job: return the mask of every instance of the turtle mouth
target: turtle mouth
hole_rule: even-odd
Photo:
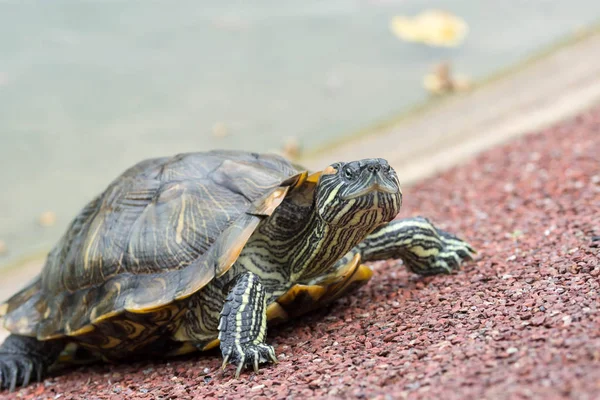
[[[357,198],[374,192],[378,192],[390,194],[396,194],[399,192],[399,188],[395,185],[391,185],[383,181],[378,177],[374,177],[371,183],[363,188],[355,192],[342,196],[342,200],[349,200]]]

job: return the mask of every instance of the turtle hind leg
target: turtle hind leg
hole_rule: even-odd
[[[225,368],[228,362],[237,365],[236,378],[240,375],[242,368],[246,365],[252,365],[257,372],[259,364],[271,361],[278,362],[273,347],[265,343],[266,333],[267,315],[266,292],[258,276],[250,272],[245,272],[237,277],[233,286],[228,295],[220,315],[219,330],[220,347],[223,357],[223,367]]]
[[[421,217],[415,217],[393,221],[377,229],[369,235],[357,246],[365,262],[393,258],[400,258],[411,272],[424,276],[428,276],[443,273],[449,273],[459,268],[462,262],[471,259],[476,252],[468,243],[449,233],[435,227],[428,219]]]
[[[40,381],[46,373],[49,366],[55,362],[63,349],[65,345],[60,341],[39,341],[35,338],[17,335],[10,335],[0,347],[0,390],[8,388],[12,392],[18,386],[26,386],[33,380]]]

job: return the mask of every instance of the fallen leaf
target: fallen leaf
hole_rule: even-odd
[[[452,92],[456,92],[470,90],[472,87],[471,81],[464,76],[459,75],[455,76],[452,75],[451,68],[448,63],[441,63],[435,67],[434,71],[426,75],[423,80],[423,85],[426,90],[433,94],[444,94]]]
[[[57,218],[56,213],[52,211],[45,211],[39,216],[38,221],[39,225],[43,227],[49,227],[53,226],[56,222]]]
[[[390,25],[392,32],[399,38],[406,41],[423,43],[431,46],[448,47],[456,47],[462,43],[468,32],[468,26],[463,19],[448,12],[440,10],[427,10],[413,17],[401,16],[396,16],[392,18]]]
[[[281,151],[282,155],[287,158],[291,160],[297,159],[301,152],[299,140],[295,137],[289,137],[284,144]]]

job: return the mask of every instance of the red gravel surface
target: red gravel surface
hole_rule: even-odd
[[[374,264],[375,274],[369,285],[334,306],[270,331],[269,338],[279,354],[280,364],[262,368],[259,373],[245,372],[239,380],[232,379],[233,367],[221,373],[219,353],[174,360],[115,365],[99,365],[77,368],[10,395],[4,391],[0,396],[25,398],[100,399],[143,398],[150,399],[197,398],[424,398],[469,399],[559,398],[600,399],[599,247],[593,238],[600,235],[600,107],[570,121],[487,152],[467,164],[405,190],[406,206],[400,216],[421,214],[468,239],[479,251],[477,258],[456,275],[420,279],[406,272],[399,262],[391,261]]]

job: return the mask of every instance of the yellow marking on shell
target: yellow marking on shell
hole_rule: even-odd
[[[360,265],[358,270],[352,277],[352,281],[366,281],[370,280],[373,274],[373,272],[367,265],[361,264],[363,265]]]
[[[44,336],[37,336],[37,339],[42,341],[46,341],[58,339],[63,338],[65,335],[61,333],[55,333],[53,334],[52,334]]]
[[[358,282],[365,284],[372,276],[373,272],[369,267],[363,264],[364,265],[353,266],[350,274],[342,281],[327,287],[327,293],[321,300],[322,304],[326,304],[344,295],[348,290],[352,283]]]
[[[22,317],[18,319],[14,325],[20,332],[20,330],[24,330],[29,324],[29,319],[25,317]]]
[[[308,173],[305,171],[303,172],[302,172],[293,186],[292,185],[292,190],[300,187],[304,184],[308,177]]]
[[[92,235],[87,241],[87,244],[86,249],[84,252],[84,268],[85,270],[89,269],[90,257],[90,251],[92,250],[92,246],[95,241],[96,237],[98,234],[102,225],[103,224],[99,223]]]
[[[75,337],[76,336],[80,336],[91,332],[95,330],[95,326],[90,324],[91,325],[86,325],[74,331],[71,331],[69,326],[66,327],[65,332],[67,336]]]
[[[176,242],[177,244],[181,244],[182,240],[182,233],[184,225],[184,217],[186,204],[185,199],[182,195],[181,199],[182,203],[181,208],[181,210],[179,214],[178,223],[176,229]]]
[[[125,309],[126,311],[137,314],[143,314],[155,312],[165,308],[164,302],[156,302],[158,303],[142,304],[144,305],[138,304],[134,304],[132,303],[127,305]]]
[[[215,348],[220,345],[220,340],[218,339],[214,339],[203,347],[202,350],[203,351],[207,351]]]
[[[218,208],[225,214],[227,214],[227,210],[221,205],[221,203],[218,198],[215,198],[211,192],[205,185],[199,184],[197,188],[202,190],[203,192],[203,196],[207,197],[207,203],[209,203],[214,207]]]
[[[273,191],[266,201],[267,209],[269,211],[272,213],[281,203],[285,197],[289,189],[289,187],[284,187],[282,188],[278,188]]]
[[[235,243],[230,244],[229,247],[223,255],[219,258],[218,265],[215,272],[217,277],[221,276],[228,271],[238,258],[250,237],[255,230],[257,224],[253,223],[246,227],[239,235]]]
[[[177,349],[166,353],[167,358],[168,357],[172,357],[187,354],[198,351],[198,349],[195,345],[190,342],[184,342]]]
[[[361,259],[361,255],[357,252],[349,262],[342,267],[338,269],[332,274],[323,279],[316,278],[314,281],[317,285],[327,286],[339,283],[343,281],[349,277],[355,270],[360,263]]]
[[[353,281],[354,275],[357,271],[360,266],[360,254],[356,254],[353,258],[347,265],[343,267],[343,275],[338,275],[340,279],[339,278],[338,282],[328,287],[328,294],[336,293],[342,290],[346,287]]]
[[[314,301],[318,301],[327,291],[325,287],[320,286],[316,285],[306,285],[296,284],[289,290],[284,294],[277,299],[277,302],[282,305],[291,304],[300,294],[305,293],[309,295]]]
[[[278,320],[286,320],[290,319],[288,314],[279,303],[275,302],[272,302],[267,308],[266,315],[267,313],[267,320],[270,321],[275,319]]]
[[[254,203],[261,205],[254,211],[258,215],[265,215],[270,216],[277,207],[281,204],[290,188],[288,185],[284,187],[280,187],[276,189],[267,197],[262,201],[262,204],[258,203]]]
[[[113,285],[113,287],[117,294],[119,294],[121,290],[121,283],[119,282],[114,282]]]
[[[128,346],[129,349],[134,353],[139,349],[143,348],[149,344],[156,341],[160,336],[155,334],[147,337],[145,339],[136,341]]]
[[[354,273],[356,269],[359,265],[361,260],[361,256],[360,253],[358,253],[354,255],[354,256],[343,268],[339,270],[339,272],[337,276],[339,280],[344,280],[346,279]]]
[[[104,349],[108,349],[113,348],[119,345],[122,341],[114,337],[108,336],[107,338],[109,343],[101,345],[100,347]]]
[[[172,304],[165,305],[165,307],[160,310],[161,312],[156,313],[151,317],[151,321],[155,323],[160,323],[172,321],[177,321],[186,311],[186,309],[182,307],[177,303],[170,303]]]
[[[122,311],[119,311],[115,310],[99,316],[95,316],[97,308],[94,308],[90,314],[90,319],[92,324],[96,324],[100,322],[104,321],[118,315],[122,313]]]
[[[66,345],[64,350],[63,350],[59,356],[58,361],[60,363],[74,363],[75,361],[75,354],[77,350],[78,347],[76,343],[72,342]]]
[[[335,174],[339,171],[332,166],[328,166],[323,170],[321,174],[324,175],[328,175]]]
[[[143,314],[155,312],[169,306],[168,305],[169,301],[165,302],[165,298],[160,298],[152,302],[139,303],[135,303],[133,298],[129,297],[126,302],[124,309],[129,312],[139,314]],[[156,293],[164,293],[167,289],[167,283],[164,278],[154,278],[151,282],[150,281],[145,289],[149,289],[149,287],[153,287],[156,289]],[[161,286],[157,289],[156,285]]]
[[[69,354],[65,354],[61,353],[58,358],[57,362],[61,364],[68,364],[73,362],[74,360],[73,355]]]
[[[306,182],[311,183],[317,183],[322,173],[323,172],[319,171],[309,175],[306,180]]]
[[[63,351],[60,355],[57,361],[58,364],[64,364],[76,366],[77,365],[85,365],[97,362],[101,360],[101,357],[94,353],[97,349],[92,347],[88,347],[82,344],[72,342],[68,343]],[[89,349],[93,351],[87,353],[83,356],[82,352],[78,352],[78,349]]]
[[[171,335],[174,340],[177,341],[185,341],[192,340],[193,336],[189,334],[189,333],[186,328],[188,324],[182,323],[180,323],[174,330],[174,331]]]
[[[188,298],[195,293],[204,287],[214,278],[214,275],[205,273],[201,275],[201,280],[192,281],[186,288],[185,292],[177,296],[173,301],[179,301]],[[221,271],[217,269],[216,273],[220,273],[219,277],[229,270]]]
[[[122,327],[123,327],[126,331],[128,327],[133,327],[133,332],[129,333],[128,333],[127,337],[131,339],[132,338],[136,338],[146,330],[145,326],[135,322],[131,321],[114,321],[113,323]]]
[[[231,246],[229,250],[223,255],[219,261],[219,265],[217,269],[217,277],[219,277],[223,274],[229,270],[229,269],[235,262],[241,253],[246,243],[245,242],[235,245]]]

